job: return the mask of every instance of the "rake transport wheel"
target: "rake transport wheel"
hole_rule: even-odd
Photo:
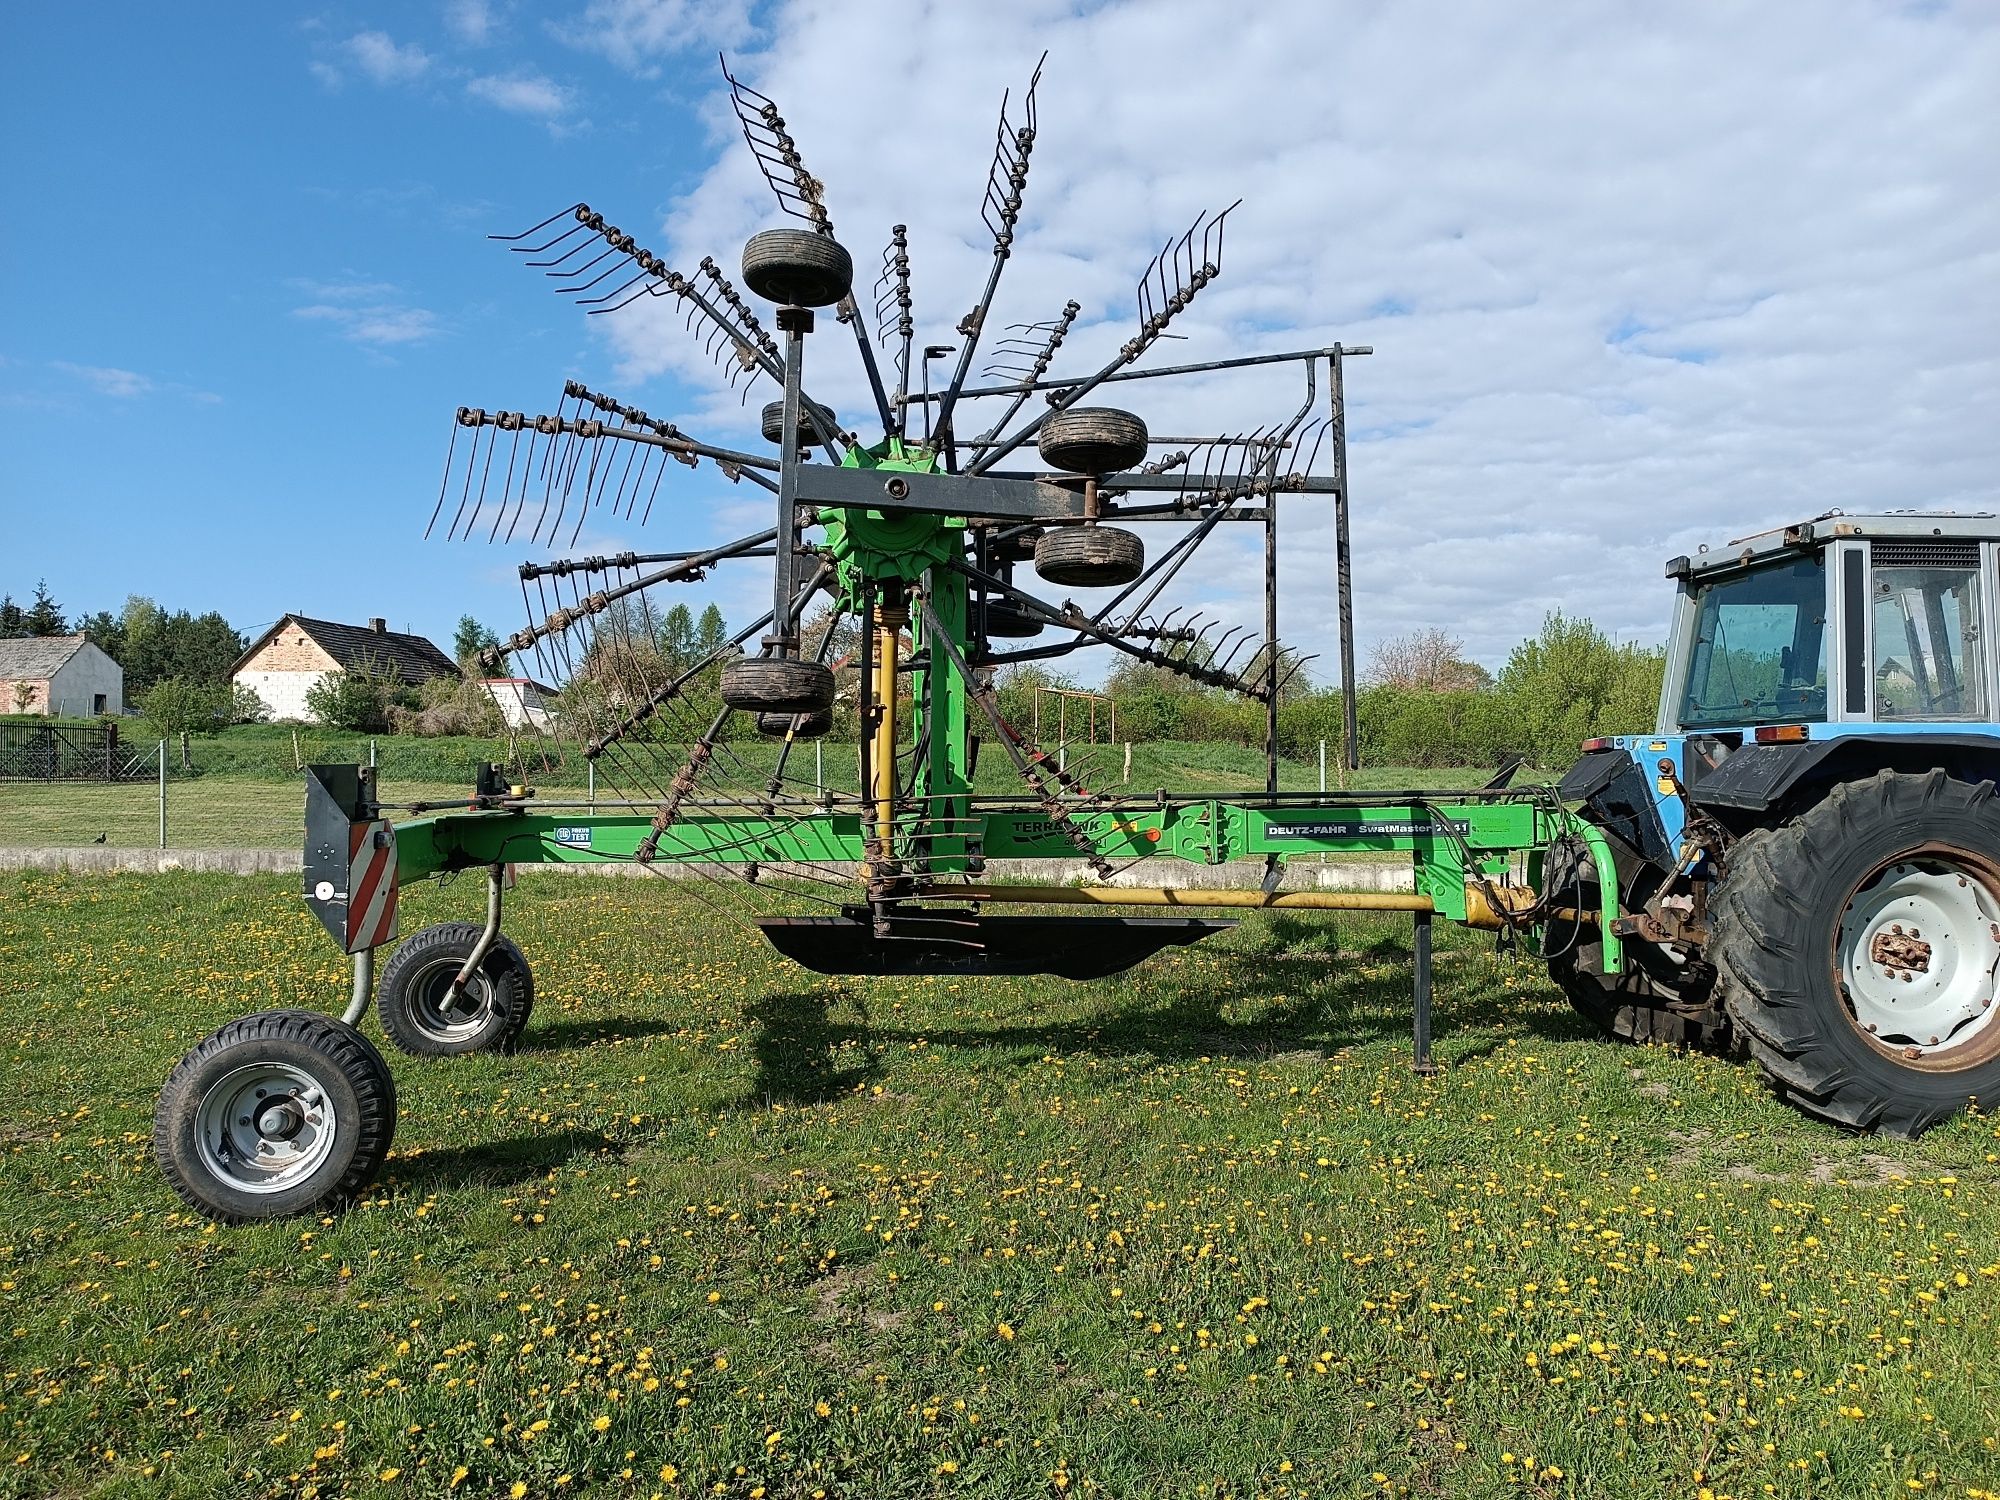
[[[1073,473],[1098,474],[1123,470],[1144,461],[1150,437],[1145,422],[1134,413],[1112,408],[1075,408],[1050,415],[1036,434],[1039,454],[1053,468]]]
[[[848,250],[829,237],[811,231],[782,228],[758,232],[746,242],[742,257],[743,282],[756,294],[779,305],[819,307],[834,305],[849,295],[854,270]]]
[[[1038,542],[1044,533],[1041,528],[1033,527],[1013,531],[995,539],[992,545],[992,555],[996,561],[1030,562],[1034,560]]]
[[[756,727],[758,733],[773,738],[783,738],[788,732],[798,739],[816,739],[826,736],[832,729],[832,716],[830,710],[819,710],[806,714],[761,713],[757,716]]]
[[[503,935],[497,937],[455,1004],[448,1003],[451,984],[478,942],[484,927],[474,922],[450,922],[423,928],[400,944],[385,964],[377,984],[377,1007],[384,1032],[400,1050],[414,1057],[437,1057],[511,1051],[529,1020],[533,1001],[532,972],[519,947]]]
[[[1889,771],[1835,788],[1822,802],[1776,828],[1749,833],[1729,851],[1728,873],[1710,910],[1710,953],[1718,970],[1718,992],[1775,1092],[1805,1113],[1853,1127],[1915,1136],[1973,1101],[2000,1101],[2000,1006],[1996,1006],[1996,975],[2000,975],[2000,798],[1991,782],[1971,784],[1935,770],[1920,775]]]
[[[783,413],[784,403],[781,399],[764,404],[760,414],[760,431],[765,440],[773,444],[781,444],[783,440]],[[802,448],[817,445],[819,436],[808,414],[809,408],[802,406],[798,426],[799,443]],[[830,426],[834,425],[831,414],[820,408],[820,415]]]
[[[1009,604],[994,601],[987,603],[984,619],[985,634],[990,638],[1019,639],[1031,638],[1040,634],[1044,627],[1042,622]]]
[[[797,715],[831,710],[835,685],[832,670],[820,663],[785,658],[741,657],[724,664],[720,688],[722,700],[732,708],[758,713]]]
[[[389,1152],[396,1118],[396,1091],[382,1054],[359,1032],[335,1018],[304,1010],[278,1010],[231,1021],[188,1052],[171,1072],[158,1101],[153,1136],[155,1158],[171,1186],[192,1209],[229,1224],[334,1210],[345,1205],[373,1179]]]
[[[1046,532],[1036,545],[1035,564],[1038,575],[1050,583],[1074,587],[1101,587],[1125,585],[1139,577],[1144,568],[1144,544],[1140,537],[1128,531],[1103,526],[1061,527]]]

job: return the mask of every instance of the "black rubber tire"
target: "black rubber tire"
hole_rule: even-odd
[[[832,238],[807,230],[780,228],[758,232],[746,242],[742,256],[742,276],[745,284],[757,295],[782,306],[827,307],[842,301],[850,293],[854,269],[848,251]]]
[[[1145,556],[1143,540],[1134,533],[1104,526],[1059,527],[1048,532],[1037,542],[1035,564],[1038,575],[1050,583],[1071,587],[1103,587],[1124,585],[1138,578],[1144,569]]]
[[[781,445],[783,438],[783,399],[764,404],[760,414],[760,432],[767,442]],[[819,435],[807,413],[807,408],[802,406],[798,430],[800,447],[804,448],[816,446],[820,441]],[[820,408],[821,415],[830,428],[837,425],[831,414]]]
[[[1730,1051],[1732,1037],[1726,1014],[1715,1004],[1705,1003],[1708,986],[1698,980],[1684,988],[1658,980],[1644,971],[1636,960],[1628,955],[1623,972],[1615,976],[1602,973],[1602,943],[1593,935],[1579,937],[1547,960],[1548,973],[1574,1009],[1609,1039],[1637,1045],[1661,1045],[1717,1053]]]
[[[991,639],[1028,639],[1039,635],[1045,627],[1041,621],[1028,615],[1010,603],[994,600],[987,603],[984,618],[986,636]]]
[[[389,1153],[398,1109],[393,1078],[380,1052],[356,1029],[318,1012],[288,1009],[252,1015],[230,1022],[196,1045],[175,1066],[160,1092],[153,1131],[154,1157],[169,1184],[189,1207],[221,1223],[232,1224],[335,1211],[351,1202],[376,1176]],[[204,1095],[238,1069],[259,1063],[277,1063],[299,1068],[320,1085],[333,1112],[334,1139],[324,1162],[293,1186],[272,1192],[249,1191],[228,1182],[206,1161],[198,1141],[199,1109]]]
[[[815,739],[823,737],[832,730],[832,716],[830,710],[820,710],[806,714],[761,713],[757,716],[756,727],[759,734],[780,740],[789,732],[797,739]]]
[[[794,659],[759,657],[737,657],[724,664],[720,689],[723,701],[731,707],[756,713],[807,714],[830,710],[834,695],[834,674],[825,664]]]
[[[1027,528],[996,539],[991,546],[989,554],[994,562],[1033,562],[1036,546],[1045,533],[1039,528]]]
[[[464,1021],[449,1021],[438,1013],[438,1002],[478,941],[483,924],[451,921],[422,929],[398,945],[378,976],[376,1006],[385,1035],[404,1053],[427,1058],[512,1051],[529,1020],[534,999],[531,969],[518,946],[503,933],[497,938],[465,991]]]
[[[1112,408],[1074,408],[1051,415],[1037,432],[1037,448],[1045,463],[1056,469],[1074,473],[1101,474],[1127,469],[1144,461],[1150,439],[1146,423],[1134,413]]]
[[[1834,788],[1822,801],[1777,827],[1747,834],[1729,850],[1726,876],[1710,906],[1709,955],[1718,972],[1717,991],[1768,1083],[1784,1100],[1809,1115],[1851,1127],[1913,1136],[1950,1117],[1976,1098],[1990,1107],[2000,1099],[2000,1026],[1989,1025],[1954,1058],[1951,1049],[1920,1066],[1867,1036],[1854,1019],[1835,971],[1835,939],[1846,908],[1864,884],[1895,860],[1932,847],[1984,868],[2000,883],[2000,798],[1991,782],[1971,784],[1934,770],[1923,775],[1888,771]]]

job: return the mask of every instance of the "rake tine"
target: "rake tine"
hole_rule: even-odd
[[[581,276],[606,258],[619,254],[615,247],[605,247],[581,265],[567,267],[564,263],[573,257],[590,249],[594,237],[587,237],[558,258],[525,262],[532,267],[548,266],[557,268],[542,271],[546,279],[560,280]],[[558,287],[559,292],[566,289]]]
[[[488,240],[506,243],[511,243],[530,237],[567,216],[576,215],[581,211],[587,211],[587,204],[579,202],[556,212],[525,231],[512,235],[487,235]],[[537,253],[532,250],[524,253]]]
[[[455,449],[458,424],[454,419],[452,424],[448,441],[448,452],[438,500],[424,534],[424,539],[428,540],[439,516],[447,493]]]

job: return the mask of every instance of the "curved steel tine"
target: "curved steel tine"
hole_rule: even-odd
[[[589,247],[595,237],[588,227],[578,223],[562,234],[540,246],[510,246],[511,252],[532,256],[538,256],[555,249],[574,237],[581,236],[558,256],[545,259],[528,259],[524,264],[537,267],[556,264]]]
[[[590,248],[594,241],[594,237],[585,240],[565,252],[562,256],[549,259],[526,261],[525,265],[536,267],[551,266],[560,268],[542,272],[549,279],[562,279],[582,275],[603,260],[618,253],[615,247],[608,246],[582,264],[572,267],[563,267],[563,263]]]
[[[628,254],[621,256],[621,261],[609,266],[589,281],[568,285],[561,285],[554,289],[561,295],[574,296],[590,290],[602,282],[622,272],[627,265],[637,264]],[[586,305],[590,302],[602,299],[586,299],[579,297],[578,305]],[[572,274],[580,276],[588,267],[584,267]],[[645,276],[645,272],[641,271],[640,276]]]
[[[438,500],[424,534],[424,539],[428,540],[440,515],[448,488],[455,452],[457,430],[459,425],[454,416],[448,441],[448,452]]]
[[[588,203],[577,202],[549,216],[535,225],[515,235],[487,235],[488,240],[503,242],[516,241],[537,233],[567,215],[575,215],[579,210],[588,211]]]
[[[616,312],[642,296],[663,294],[663,287],[657,282],[643,286],[612,305],[592,305],[607,303],[636,284],[644,282],[648,273],[642,272],[614,290],[597,298],[579,301],[577,305],[587,307],[589,316],[596,316]]]

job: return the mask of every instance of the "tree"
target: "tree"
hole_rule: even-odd
[[[269,722],[270,708],[253,688],[239,684],[231,684],[228,723],[233,724],[255,724]]]
[[[703,611],[695,627],[693,639],[693,649],[697,657],[705,657],[720,650],[728,640],[729,632],[724,616],[716,604],[710,603]]]
[[[101,610],[79,617],[74,623],[75,628],[107,655],[122,664],[126,650],[126,633],[122,618],[105,610]]]
[[[470,614],[461,615],[455,631],[453,657],[470,676],[482,676],[493,675],[479,659],[482,652],[498,648],[500,640],[497,634]],[[496,665],[498,670],[504,671],[506,663],[504,656]]]
[[[59,636],[67,633],[68,627],[64,613],[48,592],[45,581],[38,580],[33,600],[24,615],[23,622],[28,634],[39,637]]]
[[[676,602],[659,621],[657,637],[660,654],[677,670],[685,670],[696,658],[696,643],[694,617],[685,602]]]
[[[142,717],[152,732],[163,740],[179,740],[183,769],[191,767],[188,741],[190,735],[215,733],[228,722],[231,706],[230,693],[226,686],[179,677],[168,677],[154,684],[142,701]]]
[[[10,595],[0,596],[0,639],[22,638],[28,634],[25,623],[25,613]]]
[[[1439,692],[1484,689],[1492,684],[1491,673],[1463,658],[1463,640],[1435,626],[1379,642],[1372,650],[1361,680],[1367,685],[1396,687],[1408,690]]]
[[[244,649],[245,639],[214,610],[196,617],[184,609],[167,615],[147,600],[137,599],[128,602],[125,616],[127,632],[125,655],[120,661],[125,670],[128,691],[136,694],[164,679],[177,676],[217,686],[227,684],[232,668]]]
[[[1565,616],[1559,609],[1546,616],[1539,637],[1520,643],[1502,670],[1498,683],[1520,728],[1523,746],[1541,766],[1558,767],[1573,759],[1582,740],[1590,736],[1646,731],[1654,721],[1664,653],[1635,646],[1616,647],[1591,621]]]
[[[381,733],[389,730],[391,708],[419,708],[419,698],[403,681],[393,665],[365,657],[346,671],[325,672],[306,692],[304,701],[308,714],[324,725],[349,732]]]
[[[12,691],[13,711],[18,714],[25,715],[31,711],[36,697],[36,691],[33,685],[25,680],[15,682]]]

